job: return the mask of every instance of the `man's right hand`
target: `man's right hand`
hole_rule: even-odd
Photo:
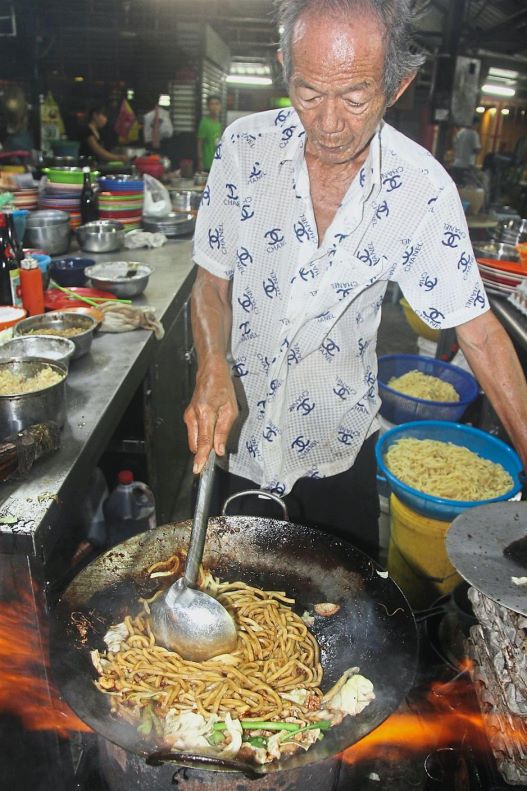
[[[196,379],[196,385],[191,401],[184,414],[184,420],[187,427],[190,451],[195,455],[193,473],[200,473],[213,446],[218,456],[224,455],[226,442],[231,428],[238,415],[238,406],[229,368],[225,359],[204,362],[199,368]]]

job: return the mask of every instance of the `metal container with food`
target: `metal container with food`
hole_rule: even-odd
[[[24,238],[24,247],[43,249],[50,255],[61,255],[68,250],[71,235],[70,216],[67,212],[58,210],[40,210],[31,212],[27,220]]]
[[[290,523],[284,511],[284,520],[229,516],[209,519],[203,566],[215,576],[232,582],[239,581],[269,591],[281,591],[296,600],[295,612],[314,612],[309,629],[321,648],[322,692],[328,691],[350,667],[357,668],[372,684],[376,698],[358,715],[345,718],[308,749],[259,766],[241,758],[224,760],[190,744],[185,752],[169,749],[153,729],[147,734],[134,723],[113,712],[109,699],[94,685],[93,651],[104,647],[103,637],[112,623],[116,624],[129,614],[134,617],[140,607],[139,598],[150,598],[157,589],[171,584],[169,577],[149,578],[148,570],[154,563],[166,560],[187,546],[191,523],[168,524],[145,532],[111,549],[87,566],[68,587],[54,613],[51,635],[51,667],[64,698],[81,719],[102,737],[119,746],[124,761],[135,760],[143,788],[166,788],[178,764],[195,768],[207,775],[190,788],[224,788],[221,771],[231,770],[232,788],[245,788],[243,773],[259,777],[255,787],[274,789],[294,786],[280,782],[263,782],[268,775],[302,769],[326,761],[365,736],[398,707],[413,683],[417,654],[417,636],[415,622],[407,601],[393,580],[368,557],[344,541],[306,527]],[[167,761],[170,771],[163,784],[153,783],[159,769]],[[308,788],[333,789],[333,783],[312,785],[307,783]],[[319,614],[315,604],[327,603]]]
[[[93,252],[112,252],[120,250],[123,246],[124,242],[125,232],[124,226],[119,222],[107,220],[101,220],[88,223],[77,228],[75,232],[77,239],[82,250]]]
[[[67,374],[66,368],[58,362],[40,358],[14,358],[0,363],[0,440],[16,433],[31,425],[48,421],[53,421],[61,427],[65,424],[66,404],[65,385]],[[35,379],[39,388],[21,392],[18,385]]]
[[[150,267],[139,262],[117,261],[99,263],[85,269],[85,274],[95,288],[109,291],[121,298],[129,298],[142,294],[148,283],[149,278],[153,271]]]
[[[76,347],[72,340],[66,337],[39,335],[27,335],[12,338],[12,339],[0,347],[0,361],[5,361],[15,357],[19,358],[36,357],[54,361],[59,363],[68,368],[69,363],[75,352]]]
[[[70,338],[76,347],[71,359],[76,359],[88,353],[92,343],[94,332],[99,323],[92,316],[73,313],[66,311],[54,311],[47,313],[27,318],[17,324],[14,330],[15,336],[39,335],[65,337]]]

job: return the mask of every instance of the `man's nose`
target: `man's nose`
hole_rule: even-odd
[[[340,114],[339,99],[331,97],[326,97],[322,103],[320,118],[320,127],[322,132],[329,135],[341,132],[344,128],[344,121]]]

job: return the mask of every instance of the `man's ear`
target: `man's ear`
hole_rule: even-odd
[[[387,106],[390,107],[394,105],[406,90],[416,77],[416,71],[414,73],[405,78],[400,84],[398,88],[389,101]]]

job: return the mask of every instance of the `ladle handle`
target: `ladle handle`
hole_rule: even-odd
[[[212,449],[201,473],[198,488],[197,497],[184,576],[184,583],[191,588],[197,587],[198,575],[203,555],[206,536],[215,467],[216,455],[214,449]]]

